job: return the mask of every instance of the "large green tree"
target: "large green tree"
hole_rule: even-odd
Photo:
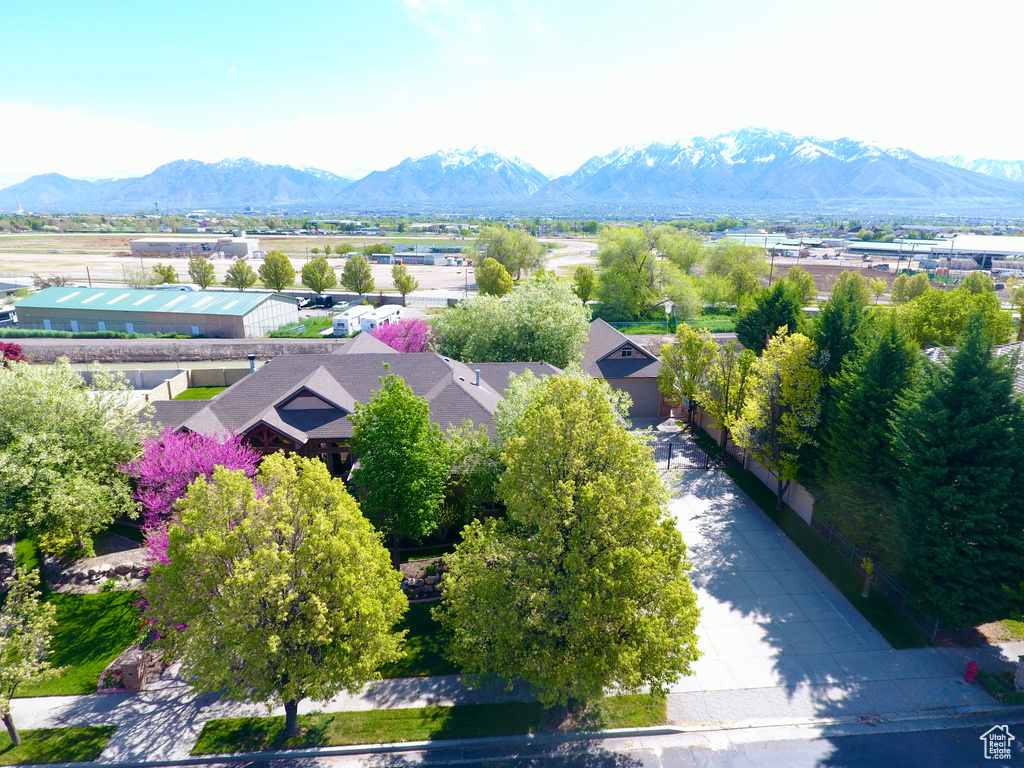
[[[370,266],[363,256],[356,254],[348,259],[343,268],[341,278],[341,285],[348,290],[352,291],[361,296],[374,290],[374,281]]]
[[[412,389],[398,376],[388,373],[381,378],[381,386],[366,404],[357,404],[350,418],[354,427],[350,447],[359,460],[351,482],[359,494],[364,513],[389,542],[394,563],[397,569],[400,538],[418,540],[434,531],[436,510],[444,501],[450,480],[451,455],[440,427],[431,422],[430,406],[425,399],[414,394]]]
[[[629,319],[645,318],[667,298],[677,306],[676,315],[683,317],[692,317],[700,311],[700,299],[695,280],[670,260],[657,258],[658,233],[650,227],[607,227],[600,232],[598,258],[603,267],[598,294],[607,316]]]
[[[448,563],[443,601],[435,613],[451,636],[448,653],[473,683],[494,674],[510,683],[521,678],[532,685],[544,706],[575,705],[597,698],[611,685],[630,691],[649,685],[657,691],[689,671],[698,656],[696,630],[699,611],[687,574],[689,567],[682,538],[663,508],[665,493],[648,448],[617,420],[601,384],[582,376],[560,375],[542,380],[503,455],[506,465],[498,490],[508,509],[508,519],[471,523]]]
[[[584,265],[578,265],[574,273],[573,284],[573,290],[583,303],[585,304],[596,295],[598,287],[598,280],[597,275],[591,267]]]
[[[392,279],[396,290],[402,295],[403,299],[410,293],[419,289],[419,282],[414,278],[410,274],[406,265],[399,263],[392,265]]]
[[[402,635],[392,629],[408,607],[380,540],[340,480],[332,479],[321,461],[277,453],[263,459],[255,484],[242,473],[215,467],[212,478],[194,481],[179,508],[179,522],[169,528],[168,562],[153,564],[144,592],[164,645],[180,661],[193,687],[199,691],[226,694],[243,701],[285,705],[287,736],[297,734],[297,704],[305,697],[324,702],[342,691],[356,692],[378,677],[380,666],[401,657]]]
[[[801,302],[785,281],[780,281],[758,294],[753,303],[740,313],[736,323],[736,333],[739,340],[745,347],[759,353],[764,350],[769,339],[777,334],[779,328],[786,327],[792,332],[801,331],[804,325],[804,315]]]
[[[931,289],[930,281],[928,275],[922,271],[914,275],[901,274],[895,278],[890,291],[890,297],[893,304],[904,304],[916,298]]]
[[[718,346],[711,334],[706,329],[695,330],[682,323],[677,330],[677,342],[662,345],[659,356],[662,363],[657,379],[659,390],[670,404],[685,404],[688,412],[688,422],[692,426],[699,393],[718,352]]]
[[[48,660],[53,629],[56,624],[56,604],[41,602],[37,588],[39,581],[38,571],[19,566],[7,592],[0,614],[0,715],[14,746],[20,745],[22,741],[11,712],[11,701],[20,686],[42,682],[62,674],[65,670],[54,668]]]
[[[435,348],[443,355],[468,362],[544,361],[561,368],[580,361],[589,330],[590,311],[567,286],[552,275],[545,274],[532,277],[505,299],[486,296],[473,297],[454,307],[443,309],[433,320]]]
[[[337,276],[334,270],[330,265],[326,257],[316,256],[303,265],[301,271],[301,281],[303,285],[318,294],[335,287],[337,283]]]
[[[818,351],[813,341],[801,334],[788,335],[784,329],[770,340],[763,353],[752,366],[749,396],[734,430],[735,441],[776,478],[777,508],[781,511],[784,506],[784,494],[798,475],[801,450],[813,442],[820,411],[821,374],[817,366]]]
[[[258,270],[260,279],[264,286],[274,291],[280,291],[294,284],[296,272],[286,254],[279,250],[271,250],[265,256]]]
[[[921,346],[954,346],[966,330],[971,317],[980,317],[986,331],[996,344],[1003,344],[1009,341],[1012,326],[1010,314],[1002,308],[1000,300],[994,292],[972,293],[967,290],[928,290],[916,298],[895,308],[900,323],[907,329],[913,339]]]
[[[215,268],[211,261],[204,257],[198,256],[190,258],[188,265],[188,271],[191,281],[203,290],[207,288],[215,282],[216,278]]]
[[[817,290],[813,276],[802,267],[793,265],[781,282],[785,283],[802,308],[814,302],[817,297]]]
[[[87,388],[82,377],[62,359],[50,367],[13,363],[0,369],[0,533],[5,536],[31,531],[44,551],[59,554],[77,548],[91,553],[93,537],[121,515],[136,515],[128,479],[117,468],[141,452],[141,438],[152,431],[145,418],[148,410],[138,411],[131,388],[123,377],[95,368],[90,371],[91,382]]]
[[[890,421],[896,409],[898,399],[912,387],[921,357],[914,343],[891,315],[873,332],[864,336],[857,350],[851,354],[841,372],[830,384],[831,394],[821,424],[822,483],[826,508],[834,522],[844,534],[865,551],[894,571],[900,566],[903,549],[903,535],[896,513],[896,481],[901,472],[899,462],[892,448]]]
[[[480,229],[478,243],[484,246],[487,257],[495,259],[511,274],[517,279],[521,277],[523,271],[530,272],[540,267],[543,261],[544,250],[538,240],[523,229],[515,228],[511,229],[501,226],[485,226]]]
[[[821,305],[816,323],[814,339],[821,353],[822,373],[826,382],[839,373],[846,358],[856,347],[857,333],[867,313],[867,304],[854,283],[844,282],[833,287],[830,298]]]
[[[227,286],[236,288],[241,291],[253,286],[257,283],[258,279],[257,275],[247,260],[243,259],[237,259],[227,270],[224,283]]]
[[[710,418],[713,426],[721,431],[719,446],[722,451],[726,448],[729,436],[741,414],[749,391],[750,375],[756,356],[752,350],[746,349],[741,350],[736,341],[731,341],[718,349],[698,391],[697,398]]]
[[[903,398],[892,422],[895,453],[901,461],[898,511],[908,544],[902,572],[906,584],[916,598],[949,628],[965,628],[1004,618],[1021,606],[1020,584],[1024,581],[1024,499],[1016,484],[1024,471],[1024,409],[1014,390],[1017,360],[1015,355],[993,355],[993,339],[980,315],[971,318],[958,350],[952,354],[946,366],[928,363],[920,385]]]
[[[487,257],[475,267],[475,280],[480,293],[485,295],[500,296],[506,295],[512,291],[513,285],[512,278],[504,266],[493,258]]]
[[[725,279],[730,288],[730,298],[733,303],[739,305],[744,303],[760,289],[760,279],[769,273],[769,267],[765,259],[764,249],[725,238],[707,250],[706,270],[708,274],[716,275]]]

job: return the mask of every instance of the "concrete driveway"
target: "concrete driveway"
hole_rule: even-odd
[[[677,723],[772,722],[821,718],[918,713],[993,706],[994,702],[979,686],[963,683],[960,656],[932,648],[896,651],[724,472],[687,471],[664,474],[674,494],[670,507],[694,565],[691,574],[702,611],[698,644],[704,655],[694,666],[695,675],[681,679],[671,688],[670,719]]]

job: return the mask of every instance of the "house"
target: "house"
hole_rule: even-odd
[[[348,418],[357,403],[368,403],[386,372],[384,364],[429,403],[433,422],[445,430],[460,426],[468,419],[494,433],[493,414],[512,373],[531,371],[538,376],[561,372],[547,363],[482,363],[469,366],[434,353],[398,353],[363,333],[358,339],[367,339],[343,354],[295,354],[278,356],[209,401],[168,401],[155,403],[153,419],[163,427],[217,435],[239,434],[262,455],[281,450],[323,459],[334,476],[346,477],[353,461],[348,446],[354,427]]]
[[[603,320],[597,319],[591,323],[588,338],[583,348],[584,357],[581,364],[583,371],[596,378],[605,379],[613,388],[629,393],[633,401],[629,414],[629,418],[667,418],[670,414],[669,407],[658,389],[657,378],[661,368],[661,361],[638,344]]]

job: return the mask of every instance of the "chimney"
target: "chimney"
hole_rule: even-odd
[[[256,355],[251,353],[247,355],[249,361],[250,369],[251,374],[256,372]]]
[[[480,385],[480,371],[479,369],[475,369],[476,378],[475,383],[475,385],[479,387]]]

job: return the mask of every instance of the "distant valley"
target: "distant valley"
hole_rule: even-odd
[[[484,148],[441,151],[421,158],[408,158],[392,168],[372,172],[357,182],[323,170],[264,164],[248,159],[208,163],[185,159],[169,163],[142,177],[88,182],[53,173],[36,176],[0,191],[0,209],[44,211],[103,211],[152,210],[157,203],[162,211],[268,209],[326,212],[427,212],[573,214],[631,215],[664,212],[724,210],[805,212],[843,210],[971,213],[1017,211],[1024,200],[1024,162],[923,157],[908,149],[884,147],[847,138],[824,140],[756,128],[746,128],[710,138],[622,147],[587,161],[573,173],[551,179],[526,161]]]

